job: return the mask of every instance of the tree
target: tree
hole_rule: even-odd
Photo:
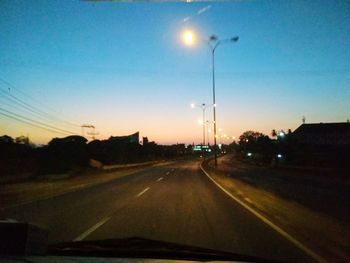
[[[275,129],[273,129],[271,133],[271,136],[274,137],[272,138],[277,137],[277,133]]]
[[[15,137],[15,141],[18,145],[19,144],[29,145],[30,144],[29,137],[25,136],[21,135],[23,136],[20,136],[16,138]]]
[[[245,131],[239,138],[239,143],[242,144],[256,141],[259,139],[257,138],[267,136],[259,132],[251,131]]]
[[[88,159],[87,144],[86,146],[87,139],[81,136],[74,135],[62,138],[54,138],[49,142],[42,159],[42,165],[46,171],[44,172],[65,172],[73,168],[78,167],[83,167],[88,165]]]
[[[12,143],[10,144],[14,143],[14,139],[11,137],[7,135],[4,135],[0,137],[0,143]]]
[[[271,139],[266,135],[262,133],[254,131],[245,131],[239,138],[239,147],[240,151],[244,154],[248,152],[250,152],[261,155],[263,159],[269,160],[269,159],[274,152],[274,145]]]

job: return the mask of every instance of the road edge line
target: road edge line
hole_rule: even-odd
[[[305,245],[295,238],[293,237],[284,230],[272,222],[266,217],[236,197],[214,180],[206,170],[203,167],[201,162],[200,167],[204,174],[219,188],[232,199],[235,201],[258,218],[277,232],[281,235],[286,239],[292,243],[297,247],[303,251],[318,262],[326,263],[328,261],[313,251]]]

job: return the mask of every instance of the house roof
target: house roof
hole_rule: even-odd
[[[123,141],[134,142],[138,143],[139,141],[139,132],[137,132],[135,133],[130,135],[124,136],[109,136],[111,137],[107,140],[116,141]]]
[[[303,124],[296,129],[296,130],[292,133],[296,135],[307,134],[317,134],[321,135],[328,134],[350,134],[350,123],[348,122],[344,122],[340,123],[319,123]]]

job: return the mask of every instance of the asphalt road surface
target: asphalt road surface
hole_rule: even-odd
[[[50,243],[77,240],[91,240],[113,238],[141,237],[227,251],[247,255],[293,262],[308,262],[313,261],[310,257],[244,208],[231,199],[201,172],[198,161],[180,161],[169,165],[152,167],[128,176],[89,188],[40,201],[3,210],[1,217],[12,218],[22,221],[33,222],[47,227],[50,231],[49,237]]]

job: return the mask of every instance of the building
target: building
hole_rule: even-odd
[[[137,132],[135,133],[130,135],[124,136],[112,136],[108,139],[111,141],[123,142],[134,143],[139,143],[139,132]]]
[[[337,146],[346,145],[350,145],[350,122],[344,122],[342,123],[321,123],[303,124],[295,130],[292,134],[293,139],[297,142],[302,144],[317,145],[332,145]]]
[[[143,139],[142,144],[145,145],[149,143],[148,137],[143,137]]]

